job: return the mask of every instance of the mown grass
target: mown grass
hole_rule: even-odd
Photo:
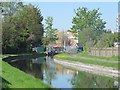
[[[119,60],[120,56],[115,56],[109,57],[97,56],[89,55],[85,52],[82,52],[77,54],[78,56],[82,56],[88,58],[95,58],[99,59],[112,60],[117,60],[115,61]]]
[[[103,66],[117,68],[118,70],[118,63],[106,62],[97,61],[89,60],[82,59],[77,57],[73,58],[70,57],[70,54],[65,54],[67,53],[63,54],[59,54],[54,57],[56,58],[65,60],[76,61],[89,64],[93,64]]]
[[[32,75],[30,75],[23,72],[23,71],[20,71],[20,70],[14,67],[13,67],[6,62],[4,62],[4,61],[0,60],[0,67],[2,67],[2,74],[0,73],[0,75],[2,78],[5,79],[7,82],[3,82],[3,86],[5,88],[7,87],[7,88],[51,88],[51,86],[50,85],[48,85],[42,82],[43,81],[34,77]],[[3,57],[6,57],[10,55],[3,55]],[[8,84],[7,82],[9,82]],[[14,54],[15,55],[15,54]],[[2,64],[1,64],[2,63]],[[0,69],[1,70],[1,69]]]

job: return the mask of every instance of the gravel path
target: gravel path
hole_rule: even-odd
[[[54,63],[55,62],[59,64],[73,68],[77,70],[84,71],[92,73],[101,75],[110,77],[114,78],[118,78],[119,75],[117,74],[120,74],[120,72],[116,69],[111,68],[113,67],[107,67],[96,65],[90,64],[86,64],[79,62],[74,61],[62,60],[58,59],[60,60],[57,59],[54,59]]]
[[[73,55],[69,57],[74,58],[79,58],[87,60],[93,60],[94,62],[94,60],[102,62],[108,62],[115,63],[119,63],[119,61],[109,60],[102,59],[92,58],[82,57],[84,56],[81,56]]]

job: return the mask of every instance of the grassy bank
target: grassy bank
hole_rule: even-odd
[[[21,71],[18,69],[13,67],[7,63],[1,60],[0,59],[0,63],[2,63],[2,67],[1,65],[2,69],[2,75],[0,74],[3,80],[3,87],[14,88],[49,88],[52,86],[43,83],[40,79],[37,79],[31,75],[27,74],[22,71]],[[1,57],[6,57],[11,55],[4,55]],[[15,55],[14,53],[13,55]]]
[[[1,59],[2,58],[5,58],[10,56],[14,56],[25,55],[33,55],[31,53],[27,54],[29,53],[26,53],[22,54],[2,54],[4,55],[0,54]]]
[[[118,63],[105,62],[97,61],[98,60],[95,61],[91,60],[87,60],[76,57],[74,58],[70,57],[71,54],[63,53],[65,54],[59,54],[54,57],[56,58],[66,60],[75,61],[89,64],[93,64],[103,66],[117,68],[118,70]]]
[[[88,55],[86,52],[81,52],[83,53],[78,53],[77,56],[81,56],[91,58],[95,58],[108,60],[117,60],[115,61],[119,60],[120,56],[115,56],[109,57],[97,56]]]

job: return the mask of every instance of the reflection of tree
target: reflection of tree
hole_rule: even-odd
[[[33,65],[32,63],[32,73],[36,78],[43,79],[43,75],[41,67],[41,64],[34,63]]]
[[[33,63],[32,60],[26,59],[22,59],[24,60],[18,60],[13,62],[9,62],[12,66],[16,67],[21,70],[32,75],[36,77],[36,78],[43,79],[43,75],[41,67],[42,65],[41,64],[43,63]],[[35,60],[35,59],[34,58],[34,60]]]
[[[51,57],[47,57],[46,60],[46,65],[43,66],[47,66],[45,68],[45,72],[46,80],[51,86],[52,79],[53,81],[56,77],[55,73],[56,75],[55,70],[55,66],[53,61]]]
[[[9,62],[12,66],[16,67],[25,72],[27,72],[29,70],[30,66],[30,60],[24,59],[20,60],[17,60],[13,62]]]
[[[113,87],[113,83],[115,81],[111,78],[106,77],[102,76],[98,76],[93,74],[88,73],[90,74],[83,72],[79,72],[79,73],[74,75],[71,81],[71,85],[72,84],[74,88],[109,88]]]
[[[52,80],[56,79],[55,78],[55,72],[52,70],[47,69],[46,74],[46,78],[47,82],[51,85]]]
[[[51,57],[47,57],[46,63],[44,59],[45,58],[40,57],[42,58],[39,57],[38,59],[32,59],[32,61],[29,57],[28,59],[26,58],[25,60],[25,58],[11,62],[9,62],[11,65],[23,71],[36,77],[36,78],[43,79],[44,79],[43,75],[44,71],[45,73],[46,78],[45,78],[48,83],[51,84],[52,80],[55,79],[55,66],[53,61]]]

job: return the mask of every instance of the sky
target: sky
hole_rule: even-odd
[[[58,29],[61,30],[69,30],[72,26],[72,19],[75,15],[74,9],[75,10],[79,7],[86,7],[90,10],[94,9],[98,9],[98,8],[100,9],[99,12],[102,13],[101,18],[107,22],[106,27],[106,29],[111,29],[112,31],[116,31],[116,19],[118,12],[118,2],[26,2],[28,3],[24,3],[26,4],[30,3],[34,5],[39,7],[41,11],[42,15],[44,18],[44,19],[48,17],[48,16],[52,16],[53,18],[53,27]],[[43,19],[43,24],[45,24],[45,22]]]

